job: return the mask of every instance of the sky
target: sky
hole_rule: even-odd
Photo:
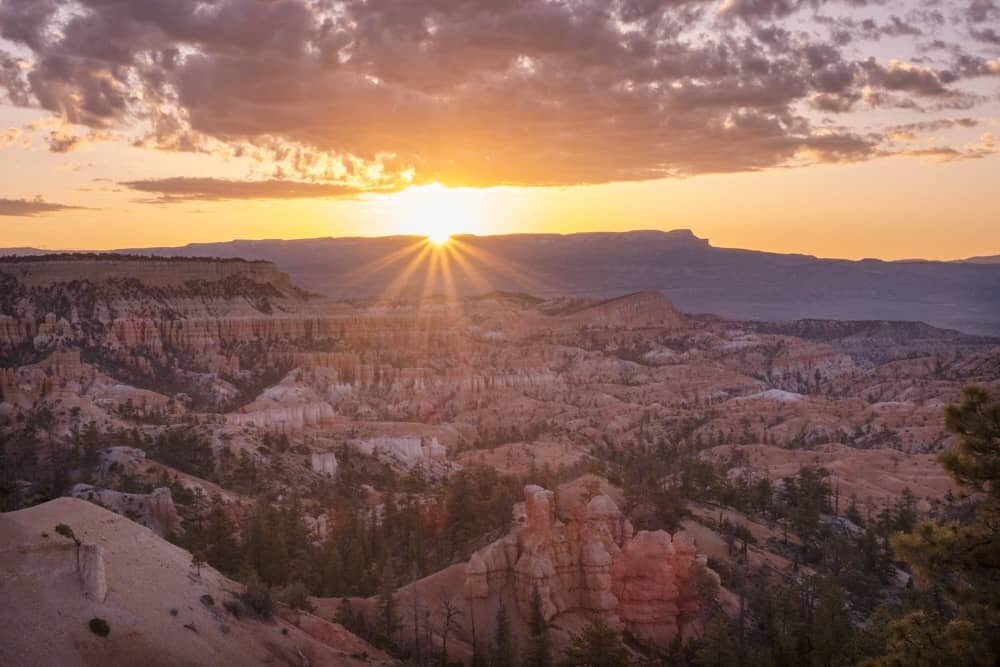
[[[109,248],[160,246],[233,239],[406,234],[432,235],[687,228],[721,246],[844,257],[949,259],[1000,253],[1000,4],[995,0],[508,0],[369,0],[363,3],[314,0],[0,0],[0,247]]]

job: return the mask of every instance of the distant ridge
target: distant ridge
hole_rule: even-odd
[[[1000,254],[996,255],[972,257],[957,261],[964,263],[985,264],[1000,264]]]
[[[456,237],[452,250],[465,260],[450,262],[446,273],[438,263],[423,262],[399,280],[416,253],[411,250],[421,237],[329,238],[294,240],[247,240],[193,244],[176,248],[150,248],[119,251],[161,256],[190,256],[262,259],[274,262],[295,284],[312,291],[344,299],[387,297],[405,299],[450,292],[459,295],[477,295],[495,291],[524,293],[546,298],[561,296],[607,298],[649,290],[661,291],[678,309],[690,313],[711,313],[734,319],[773,321],[812,319],[919,321],[968,333],[1000,335],[1000,264],[982,261],[951,262],[920,260],[895,261],[826,259],[800,254],[785,254],[715,247],[689,230],[641,231]]]

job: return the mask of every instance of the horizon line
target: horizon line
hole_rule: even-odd
[[[518,232],[497,234],[455,233],[449,238],[462,239],[500,239],[522,237],[549,237],[566,238],[578,236],[622,236],[636,234],[651,234],[668,235],[685,233],[695,240],[704,242],[708,247],[719,250],[734,250],[786,256],[798,256],[821,260],[855,262],[913,263],[917,262],[938,263],[960,263],[987,258],[1000,257],[1000,248],[980,254],[946,259],[935,259],[918,257],[891,259],[876,257],[853,258],[818,255],[806,252],[782,252],[755,248],[712,245],[710,238],[697,236],[691,228],[681,227],[670,229],[641,228],[625,230],[562,232]],[[223,245],[241,243],[301,243],[313,241],[369,241],[415,239],[421,240],[429,237],[419,234],[387,234],[366,236],[362,235],[282,238],[278,237],[244,238],[234,238],[211,241],[193,241],[180,245],[155,245],[136,247],[96,248],[54,248],[39,246],[0,247],[0,257],[21,256],[19,250],[47,254],[51,253],[140,254],[144,251],[161,251],[180,250],[200,246]]]

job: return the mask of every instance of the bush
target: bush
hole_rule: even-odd
[[[267,619],[271,617],[274,603],[270,590],[267,585],[255,580],[249,583],[245,591],[239,595],[239,599],[260,618]]]
[[[233,600],[228,600],[223,603],[224,608],[234,617],[238,619],[242,618],[245,608],[243,604],[238,599],[231,599]]]
[[[213,597],[209,594],[203,594],[200,598],[200,600],[205,607],[210,607],[214,606],[215,602]]]
[[[314,608],[309,598],[309,592],[307,587],[302,582],[296,581],[281,590],[277,596],[278,601],[282,602],[292,608],[309,612],[313,612]]]
[[[107,637],[110,632],[110,627],[108,623],[104,618],[94,617],[89,622],[89,628],[94,634],[103,637]]]

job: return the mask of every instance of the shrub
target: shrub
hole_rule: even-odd
[[[224,601],[223,606],[234,618],[239,619],[243,616],[245,608],[242,602],[236,599]]]
[[[103,637],[107,637],[110,632],[110,627],[108,623],[104,618],[94,617],[89,622],[89,628],[94,634]]]
[[[254,579],[248,585],[245,591],[239,595],[239,599],[260,618],[267,619],[271,617],[274,603],[270,590],[267,585]]]
[[[307,587],[302,582],[296,581],[284,588],[278,593],[277,598],[279,601],[295,609],[311,612],[315,609],[309,599],[309,592]]]
[[[214,606],[215,602],[213,597],[209,594],[203,594],[200,598],[200,602],[207,607],[211,607]]]

